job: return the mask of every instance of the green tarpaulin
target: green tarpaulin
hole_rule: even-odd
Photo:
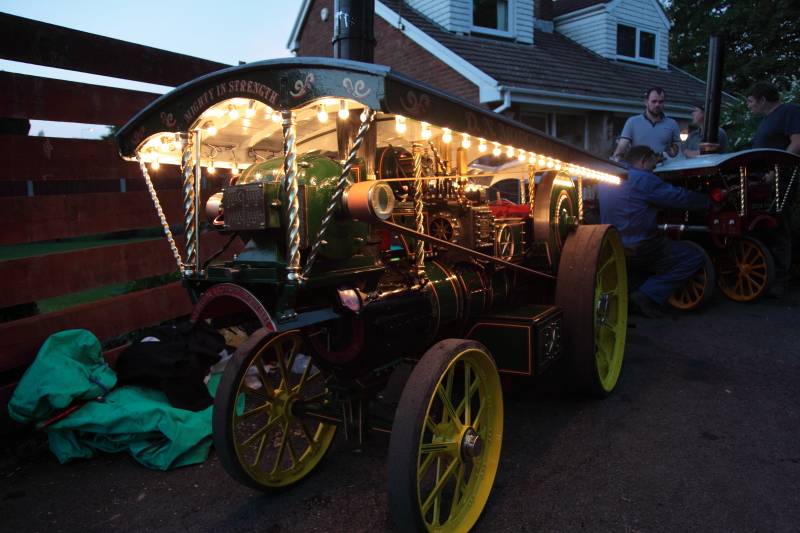
[[[8,407],[11,417],[21,422],[36,422],[49,419],[77,400],[89,401],[84,406],[46,429],[51,450],[63,464],[71,459],[93,457],[97,451],[114,452],[128,451],[137,461],[147,467],[161,470],[203,462],[207,457],[211,444],[211,425],[212,407],[196,412],[171,407],[162,391],[135,386],[124,386],[114,389],[116,375],[103,359],[99,340],[87,330],[67,330],[50,336],[40,350],[35,361],[23,376],[13,395]],[[213,395],[218,381],[218,375],[208,383]],[[109,391],[100,402],[94,399]]]

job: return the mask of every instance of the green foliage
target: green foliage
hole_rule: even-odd
[[[773,82],[782,92],[784,101],[800,101],[800,3],[795,0],[760,0],[748,2],[730,0],[718,1],[672,0],[665,5],[668,14],[674,24],[670,34],[670,63],[702,79],[707,77],[707,49],[709,36],[715,33],[725,38],[726,52],[723,90],[739,97],[740,101],[722,111],[722,125],[728,133],[733,149],[748,147],[759,118],[750,116],[744,103],[743,95],[752,83],[763,80]]]

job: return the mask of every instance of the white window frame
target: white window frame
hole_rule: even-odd
[[[484,34],[487,35],[503,37],[515,37],[515,20],[516,4],[517,0],[507,0],[508,8],[508,30],[500,30],[492,28],[474,25],[472,22],[474,19],[474,5],[472,1],[470,1],[470,33]]]
[[[615,37],[618,35],[620,25],[626,26],[635,29],[636,33],[635,40],[635,56],[628,56],[617,53],[616,46],[616,38],[615,41],[615,56],[617,60],[631,61],[651,65],[658,65],[659,45],[660,36],[658,31],[643,29],[633,25],[624,23],[617,21],[616,25],[617,25]],[[652,59],[640,56],[640,34],[643,32],[654,35],[654,58]]]

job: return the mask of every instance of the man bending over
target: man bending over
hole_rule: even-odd
[[[630,296],[631,311],[652,318],[663,317],[661,307],[673,292],[680,287],[700,269],[705,258],[693,247],[683,242],[670,240],[657,231],[657,212],[662,208],[697,210],[709,210],[710,199],[705,195],[674,186],[663,181],[652,172],[657,160],[656,154],[647,146],[638,145],[631,148],[625,156],[625,163],[628,168],[628,178],[618,186],[602,185],[598,187],[601,223],[614,225],[620,233],[630,271],[644,273],[650,277]]]

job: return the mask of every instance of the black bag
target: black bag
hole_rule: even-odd
[[[176,325],[162,326],[145,330],[118,358],[116,368],[119,385],[134,384],[158,389],[164,392],[172,406],[193,411],[202,410],[212,405],[213,401],[204,382],[210,367],[220,360],[219,353],[226,347],[223,336],[203,322],[194,324],[187,322]],[[156,337],[158,341],[141,342],[148,337]]]

